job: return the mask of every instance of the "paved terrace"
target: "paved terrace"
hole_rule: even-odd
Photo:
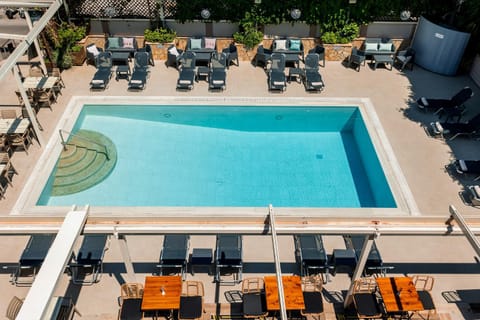
[[[400,72],[379,68],[375,71],[368,66],[357,72],[344,66],[339,62],[329,62],[321,70],[327,89],[320,95],[326,97],[367,97],[371,99],[422,215],[448,217],[448,205],[453,204],[466,217],[475,218],[479,209],[464,205],[458,194],[470,181],[451,177],[444,168],[454,158],[480,158],[479,141],[460,138],[448,143],[428,137],[421,126],[437,119],[432,114],[419,112],[414,103],[415,99],[421,96],[440,96],[449,97],[468,84],[477,94],[467,103],[468,109],[465,119],[480,111],[480,91],[468,76],[448,77],[437,75],[417,67],[412,71]],[[417,236],[408,237],[392,236],[381,236],[377,243],[386,264],[395,266],[393,274],[406,274],[427,273],[436,276],[434,299],[442,319],[475,319],[480,317],[471,313],[465,303],[448,303],[441,293],[455,290],[480,288],[480,278],[477,258],[464,237]],[[72,96],[94,95],[99,96],[204,96],[241,97],[258,97],[273,96],[267,90],[266,75],[262,68],[255,68],[249,63],[242,60],[239,67],[233,66],[228,70],[227,89],[224,93],[208,93],[206,82],[199,82],[191,92],[176,92],[175,88],[178,72],[173,68],[166,68],[162,61],[156,61],[145,90],[141,92],[128,92],[126,80],[112,81],[106,92],[89,92],[89,82],[96,70],[93,66],[74,67],[61,73],[66,86],[52,110],[42,109],[37,116],[44,129],[43,134],[46,141],[52,135],[55,125]],[[117,300],[125,274],[117,242],[113,241],[105,259],[106,264],[102,281],[92,286],[77,286],[70,283],[67,274],[62,278],[58,287],[58,295],[73,296],[83,319],[116,319],[118,307]],[[17,262],[28,238],[24,236],[3,236],[0,264],[6,267],[0,275],[0,315],[4,313],[9,300],[14,295],[25,297],[29,288],[12,286],[9,282],[10,266]],[[254,236],[244,236],[245,277],[274,273],[273,257],[270,237]],[[162,243],[162,236],[128,236],[129,245],[138,281],[143,282],[145,276],[151,274],[158,259]],[[5,199],[1,200],[0,214],[8,215],[42,151],[36,141],[27,153],[20,151],[14,154],[12,161],[19,174],[13,177],[13,187],[8,188]],[[217,290],[212,277],[203,272],[195,275],[195,279],[203,280],[206,287],[205,303],[226,302],[225,291],[239,290],[239,286],[222,286]],[[328,302],[341,302],[341,292],[348,288],[349,278],[347,273],[338,273],[325,287],[324,294]],[[280,241],[282,268],[285,273],[298,272],[293,252],[293,241],[291,236],[280,236]],[[19,105],[15,95],[16,85],[11,76],[0,82],[1,108],[11,108]],[[291,82],[282,97],[311,97],[300,84]],[[214,236],[192,236],[191,247],[214,247]],[[344,248],[343,240],[338,236],[327,236],[324,240],[327,251],[330,255],[334,248]],[[326,319],[334,319],[334,303],[327,303]],[[210,307],[205,314],[205,320],[210,317]]]

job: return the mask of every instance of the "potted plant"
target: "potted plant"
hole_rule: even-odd
[[[52,59],[56,58],[55,64],[59,67],[63,69],[69,68],[73,65],[82,65],[86,57],[85,47],[76,43],[86,37],[86,27],[82,26],[77,26],[71,23],[62,22],[56,29],[56,33],[53,29],[50,33],[51,42],[54,48],[54,53]]]
[[[144,42],[150,44],[152,52],[154,59],[161,60],[165,60],[167,56],[166,50],[168,46],[164,44],[169,44],[173,43],[176,37],[176,32],[172,30],[165,28],[159,28],[153,29],[144,29]]]
[[[239,25],[240,31],[233,34],[233,37],[236,43],[243,44],[243,45],[247,51],[251,50],[256,46],[262,41],[264,36],[262,32],[257,29],[256,24],[253,18],[253,15],[247,12],[244,19],[241,20]]]
[[[322,33],[321,38],[326,51],[326,56],[328,60],[342,60],[349,56],[352,46],[351,42],[359,35],[359,27],[357,23],[350,20],[344,10],[340,10],[337,14],[330,16],[329,19],[322,24],[321,29]]]

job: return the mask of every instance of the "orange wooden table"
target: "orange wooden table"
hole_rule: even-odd
[[[386,277],[384,278],[377,278],[376,281],[387,312],[417,311],[425,310],[416,290],[416,289],[411,277]]]
[[[180,301],[180,297],[182,289],[182,281],[180,276],[147,276],[145,280],[144,290],[141,307],[142,311],[165,310],[172,310],[179,309]]]
[[[287,310],[301,310],[305,308],[302,289],[301,284],[301,278],[298,276],[282,276],[282,280],[283,284],[285,301],[285,306]],[[271,311],[275,311],[280,310],[279,298],[278,294],[277,277],[275,276],[265,276],[264,279],[266,296],[267,310]]]

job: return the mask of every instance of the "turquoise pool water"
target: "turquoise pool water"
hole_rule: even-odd
[[[202,106],[141,106],[85,105],[72,131],[83,129],[98,131],[110,138],[117,146],[118,158],[114,171],[101,183],[85,191],[70,195],[54,197],[50,195],[52,177],[46,185],[37,204],[53,206],[90,204],[96,206],[267,206],[271,204],[277,207],[372,207],[393,208],[396,204],[358,107],[300,107]]]

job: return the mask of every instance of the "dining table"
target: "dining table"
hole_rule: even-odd
[[[141,307],[142,311],[169,311],[178,310],[180,305],[180,297],[182,290],[182,280],[180,276],[146,276],[145,281],[144,290]]]
[[[424,310],[424,308],[414,284],[411,277],[380,277],[376,279],[377,284],[385,309],[386,313],[396,313],[420,311]]]
[[[305,306],[302,289],[301,277],[294,275],[287,276],[282,276],[283,289],[284,289],[285,306],[286,310],[290,311],[295,310],[301,310],[305,308]],[[279,311],[280,309],[279,296],[278,292],[277,277],[275,276],[265,276],[264,281],[266,297],[267,311]]]
[[[0,134],[24,134],[26,130],[30,128],[31,123],[29,119],[25,118],[16,118],[14,119],[0,119]]]
[[[46,89],[51,89],[56,85],[59,80],[59,78],[54,76],[49,76],[47,77],[26,77],[23,82],[23,85],[25,89],[39,89],[37,90]]]

